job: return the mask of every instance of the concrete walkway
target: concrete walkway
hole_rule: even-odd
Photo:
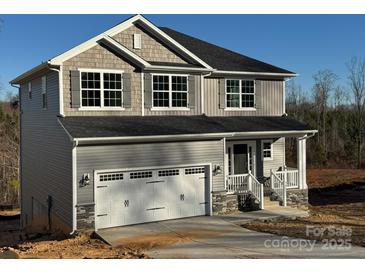
[[[252,231],[240,227],[237,223],[247,221],[247,214],[243,212],[241,221],[238,214],[221,217],[213,217],[205,216],[159,222],[99,230],[98,233],[102,238],[113,246],[122,246],[134,248],[140,248],[144,250],[146,254],[153,258],[228,258],[365,258],[365,248],[354,246],[347,250],[342,248],[330,249],[321,244],[315,244],[311,241],[300,239],[288,238],[270,234]]]

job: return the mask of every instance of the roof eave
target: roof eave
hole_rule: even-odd
[[[296,73],[288,73],[270,72],[260,72],[242,71],[230,71],[218,70],[214,70],[213,74],[220,74],[227,75],[225,74],[236,75],[243,75],[262,76],[271,76],[290,77],[296,77],[300,75]]]
[[[99,137],[77,138],[73,139],[80,145],[102,144],[113,143],[130,143],[153,142],[170,141],[193,140],[207,140],[211,139],[232,138],[249,138],[258,137],[263,138],[286,137],[302,137],[308,134],[316,134],[319,130],[291,130],[287,131],[268,131],[246,132],[219,133],[192,134],[166,135],[144,136],[133,136],[111,137]]]
[[[37,73],[43,70],[51,67],[55,65],[51,65],[49,61],[45,62],[44,62],[37,66],[29,70],[18,76],[9,82],[9,83],[13,85],[15,84],[19,84],[24,80]]]

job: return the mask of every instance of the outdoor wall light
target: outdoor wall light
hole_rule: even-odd
[[[214,176],[215,175],[222,174],[222,170],[220,165],[215,165],[213,169]]]
[[[90,184],[90,176],[87,172],[85,175],[84,173],[80,182],[80,186],[82,187],[86,186]]]

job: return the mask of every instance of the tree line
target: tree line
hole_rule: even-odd
[[[310,91],[303,91],[302,87],[293,80],[287,82],[286,89],[286,110],[288,115],[298,120],[308,124],[312,129],[318,129],[318,133],[315,137],[308,139],[307,146],[307,165],[313,167],[342,168],[364,168],[364,134],[365,112],[365,58],[352,57],[350,61],[345,64],[347,71],[346,80],[346,85],[342,86],[338,84],[339,78],[331,69],[320,70],[313,75],[313,85]],[[294,140],[288,140],[286,149],[287,151],[287,161],[290,163],[296,163],[296,145]]]

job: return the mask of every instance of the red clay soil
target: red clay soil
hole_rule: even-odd
[[[308,169],[307,174],[308,188],[325,188],[335,186],[342,184],[351,184],[355,182],[365,182],[365,169]]]

